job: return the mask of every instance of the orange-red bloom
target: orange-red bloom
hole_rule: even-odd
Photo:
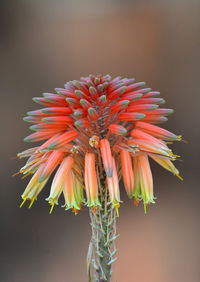
[[[30,207],[47,182],[53,171],[57,170],[53,180],[48,201],[53,206],[58,203],[59,197],[63,194],[65,202],[64,207],[67,209],[71,208],[77,213],[83,203],[95,209],[102,204],[102,194],[107,188],[109,198],[105,200],[118,210],[120,200],[119,182],[122,175],[127,193],[130,198],[134,197],[135,204],[142,200],[146,210],[146,204],[154,203],[153,182],[149,159],[151,158],[166,169],[179,177],[179,173],[173,163],[177,156],[172,153],[166,144],[176,141],[180,141],[182,138],[156,125],[167,120],[167,116],[174,111],[158,107],[166,101],[158,97],[160,93],[144,87],[144,82],[135,83],[134,79],[122,78],[118,77],[113,79],[108,75],[91,76],[83,77],[78,81],[71,81],[66,83],[64,88],[55,88],[56,93],[44,93],[42,97],[32,98],[36,102],[45,108],[29,112],[24,120],[32,124],[29,129],[36,131],[24,139],[28,142],[46,141],[42,144],[18,154],[19,158],[28,157],[27,164],[19,171],[25,175],[34,174],[22,195],[24,203],[28,198],[31,202]],[[84,200],[84,189],[86,200]]]

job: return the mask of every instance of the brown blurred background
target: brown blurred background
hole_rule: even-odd
[[[184,179],[183,183],[159,166],[152,164],[157,204],[148,208],[148,214],[144,215],[142,205],[137,209],[122,192],[123,203],[120,209],[120,217],[118,221],[118,230],[121,235],[117,241],[118,249],[118,259],[114,265],[113,282],[200,282],[200,251],[199,198],[200,194],[199,179],[199,99],[200,4],[199,0],[132,1],[116,0],[83,1],[79,0],[69,1],[25,0],[11,1],[1,0],[0,5],[0,82],[1,104],[0,118],[1,122],[1,160],[0,251],[0,282],[44,282],[87,281],[85,261],[90,234],[88,212],[86,208],[77,216],[58,207],[50,217],[48,204],[44,199],[48,195],[49,185],[30,210],[25,207],[19,210],[20,195],[24,189],[28,179],[22,181],[19,177],[12,178],[11,175],[19,169],[23,162],[11,159],[18,152],[28,148],[29,144],[23,144],[23,138],[29,133],[28,126],[21,120],[27,111],[38,108],[30,99],[34,96],[40,96],[42,92],[52,92],[55,87],[62,87],[65,82],[91,73],[95,74],[99,73],[135,77],[137,81],[146,81],[148,86],[156,90],[160,90],[163,98],[167,100],[166,106],[175,109],[175,113],[164,127],[184,136],[188,144],[180,143],[173,146],[176,153],[181,155],[184,162],[176,162]]]

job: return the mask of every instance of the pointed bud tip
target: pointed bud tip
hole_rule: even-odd
[[[30,139],[28,135],[26,138],[25,136],[24,140],[23,138],[24,142],[30,142]]]
[[[145,118],[146,115],[141,113],[139,113],[137,119],[139,120]]]
[[[91,86],[90,85],[89,90],[90,94],[96,94],[96,90],[95,87]]]
[[[28,128],[32,131],[37,131],[35,127],[35,125],[33,125]]]
[[[83,95],[82,94],[80,90],[76,90],[74,91],[76,96],[79,98]]]
[[[81,105],[85,105],[85,100],[84,99],[80,99],[80,103]]]
[[[49,123],[49,122],[48,118],[42,118],[42,121],[45,123]]]
[[[80,127],[81,125],[79,120],[74,123],[74,124],[76,127]]]
[[[23,121],[28,122],[29,122],[29,117],[23,117]]]
[[[32,100],[36,103],[38,103],[38,98],[37,97],[33,97]]]
[[[95,113],[95,112],[94,108],[90,107],[89,109],[88,107],[88,112],[92,117]]]

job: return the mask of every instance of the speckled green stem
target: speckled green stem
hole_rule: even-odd
[[[110,282],[111,277],[112,273],[112,264],[116,259],[114,257],[116,253],[115,239],[117,238],[116,231],[116,211],[112,207],[112,205],[107,202],[107,194],[104,189],[101,201],[102,207],[97,209],[95,212],[90,208],[90,214],[92,231],[92,235],[91,240],[89,246],[87,259],[88,281],[91,282]]]

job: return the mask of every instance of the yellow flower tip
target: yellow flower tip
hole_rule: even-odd
[[[182,135],[178,135],[177,138],[178,141],[182,141]]]
[[[35,200],[35,199],[34,197],[31,201],[31,202],[28,208],[30,209],[32,206]]]
[[[172,154],[174,158],[175,156],[176,158],[181,156],[179,155]]]
[[[21,179],[24,179],[25,178],[33,172],[30,171],[24,175]]]
[[[53,210],[55,203],[53,203],[52,202],[51,207],[49,214],[51,214]]]
[[[183,180],[183,179],[179,174],[178,172],[176,175],[182,182]]]
[[[115,205],[116,213],[117,213],[117,217],[119,217],[119,210],[120,204],[119,203]]]
[[[27,199],[26,197],[24,200],[23,198],[23,201],[20,206],[20,208],[23,206]]]
[[[146,207],[146,203],[144,203],[144,211],[145,215],[147,211]]]
[[[169,151],[168,154],[169,152],[169,156],[173,158],[174,159],[175,159],[181,156],[179,155],[173,154],[173,152]]]

